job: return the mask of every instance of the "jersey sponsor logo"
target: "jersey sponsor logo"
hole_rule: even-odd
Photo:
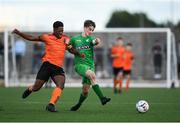
[[[87,45],[84,46],[79,46],[75,49],[79,50],[84,49],[89,49],[91,47]]]

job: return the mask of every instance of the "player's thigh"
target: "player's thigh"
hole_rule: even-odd
[[[34,84],[32,90],[34,91],[38,91],[43,85],[46,81],[44,80],[37,79]]]
[[[113,72],[114,78],[116,78],[118,73],[118,68],[113,68]]]
[[[35,83],[34,83],[33,87],[33,91],[38,91],[43,85],[47,80],[48,82],[48,80],[50,76],[49,66],[48,63],[46,63],[46,62],[42,64],[40,69],[37,74]]]
[[[37,80],[41,80],[48,81],[49,77],[50,77],[51,73],[49,70],[49,66],[50,68],[49,63],[45,62],[41,65],[41,67],[37,74],[36,79]]]
[[[75,65],[75,70],[80,76],[85,77],[86,77],[86,74],[87,70],[91,69],[91,67],[87,65],[83,64],[77,64],[79,65]]]
[[[51,68],[50,69],[51,73],[51,77],[54,82],[55,83],[57,87],[59,87],[63,89],[64,88],[65,78],[65,73],[63,69],[63,68],[60,67],[55,65],[51,64]]]
[[[122,75],[123,71],[123,68],[119,67],[120,68],[113,68],[113,70],[114,78],[116,78],[120,76],[118,75]]]
[[[131,70],[124,70],[123,72],[123,76],[127,78],[128,79],[132,78],[131,77]]]
[[[115,78],[118,80],[123,78],[123,68],[116,68],[116,74]]]
[[[128,81],[129,80],[131,79],[131,75],[129,73],[127,76]]]

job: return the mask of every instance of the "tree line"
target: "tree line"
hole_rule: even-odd
[[[126,27],[171,27],[180,26],[180,21],[177,25],[173,25],[173,23],[169,21],[165,23],[157,23],[151,19],[144,13],[140,12],[141,13],[131,13],[127,11],[114,11],[111,16],[107,24],[106,25],[107,28],[111,28]]]

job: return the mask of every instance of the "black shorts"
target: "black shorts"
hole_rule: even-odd
[[[38,79],[48,81],[49,77],[53,78],[54,76],[59,75],[65,76],[65,72],[64,72],[63,68],[60,67],[52,64],[48,62],[44,62],[41,66],[40,70],[38,72],[36,79]]]
[[[131,74],[131,70],[124,70],[123,73],[123,75],[130,75]]]
[[[120,73],[123,73],[123,68],[121,67],[119,68],[113,68],[113,72],[114,76],[116,76]]]

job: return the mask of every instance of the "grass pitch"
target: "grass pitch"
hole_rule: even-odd
[[[75,112],[71,112],[69,109],[76,103],[79,97],[81,90],[80,88],[65,88],[63,93],[59,101],[56,106],[56,107],[59,112],[53,113],[45,111],[45,107],[48,103],[52,90],[53,89],[46,89],[42,88],[39,92],[32,93],[26,100],[21,99],[21,95],[25,88],[4,88],[0,87],[0,122],[6,121],[11,122],[63,122],[67,121],[72,122],[80,122],[84,121],[93,122],[91,121],[100,122],[98,121],[105,122],[121,122],[119,121],[128,122],[134,121],[139,122],[168,122],[173,121],[180,122],[180,89],[145,89],[147,88],[141,89],[137,88],[135,89],[130,89],[128,93],[124,92],[120,95],[118,94],[114,94],[111,88],[104,88],[102,89],[105,95],[112,98],[111,102],[104,106],[102,106],[98,98],[92,89],[87,99],[79,110]],[[147,100],[150,106],[150,110],[145,114],[141,114],[136,111],[135,106],[136,102],[141,99]]]

